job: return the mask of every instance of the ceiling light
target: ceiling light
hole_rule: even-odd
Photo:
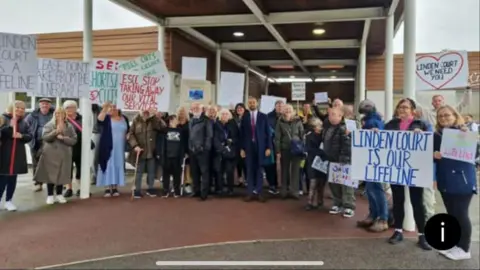
[[[290,78],[295,78],[295,76],[291,75]]]
[[[243,37],[244,35],[244,33],[242,32],[235,32],[232,34],[236,37]]]
[[[313,34],[317,35],[321,35],[325,33],[325,29],[321,28],[316,28],[312,31],[313,33]]]
[[[336,79],[338,77],[336,76],[330,76],[330,79]]]
[[[271,65],[270,68],[275,69],[294,69],[294,66],[290,65]]]
[[[323,65],[318,67],[321,67],[319,68],[326,69],[341,69],[345,67],[344,65]]]

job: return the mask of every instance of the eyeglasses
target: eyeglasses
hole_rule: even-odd
[[[398,109],[407,110],[412,108],[408,106],[399,106]]]

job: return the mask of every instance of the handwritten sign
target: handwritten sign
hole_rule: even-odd
[[[158,108],[157,97],[162,95],[163,89],[159,85],[160,78],[151,76],[144,76],[132,74],[122,73],[120,81],[120,95],[118,96],[117,103],[118,107],[128,110],[142,110],[142,111],[154,108]]]
[[[478,135],[476,132],[464,132],[459,130],[453,129],[444,129],[443,132],[441,145],[440,150],[443,158],[451,159],[465,162],[475,164],[476,152],[477,151]]]
[[[433,188],[433,134],[429,132],[416,133],[411,131],[380,131],[376,132],[369,130],[356,130],[352,132],[352,155],[351,174],[352,179],[374,182],[387,183],[397,185],[413,186]]]
[[[291,84],[291,89],[292,101],[305,101],[306,97],[306,86],[305,82],[295,82]]]
[[[328,178],[328,182],[333,183],[339,184],[355,188],[358,188],[359,181],[355,180],[352,180],[350,175],[351,167],[349,164],[343,164],[335,163],[331,162],[329,167]]]
[[[328,103],[328,92],[316,92],[318,93],[314,93],[315,103]]]
[[[157,51],[139,57],[130,61],[125,62],[118,65],[118,69],[122,73],[120,83],[121,95],[117,95],[117,107],[124,109],[122,106],[128,103],[127,107],[134,108],[144,108],[149,106],[153,106],[153,102],[148,102],[144,100],[150,100],[153,96],[144,97],[141,102],[138,98],[132,99],[131,96],[131,92],[130,88],[138,89],[140,84],[142,89],[150,89],[148,90],[142,90],[143,92],[158,95],[155,97],[156,103],[156,108],[160,111],[169,111],[170,99],[170,76],[161,52]],[[140,102],[143,104],[132,105],[132,102]],[[132,80],[138,83],[135,83],[131,81],[134,76],[140,76]],[[152,81],[156,83],[155,87],[151,85]],[[128,79],[124,79],[123,75],[126,75]],[[122,87],[122,82],[124,82],[124,87]],[[123,98],[128,98],[128,100],[123,100]],[[144,82],[145,78],[147,82]]]
[[[89,91],[89,76],[90,68],[88,63],[78,61],[47,59],[38,59],[38,86],[35,92],[37,96],[48,97],[77,98],[88,97]]]
[[[315,157],[312,164],[312,168],[316,170],[326,174],[328,173],[328,169],[329,161],[323,161],[319,156],[315,156]]]
[[[357,122],[353,120],[347,119],[345,119],[345,122],[347,130],[351,131],[356,130],[357,130]]]
[[[441,89],[464,88],[468,85],[469,76],[468,57],[468,53],[465,51],[451,51],[438,54],[424,55],[417,57],[416,62],[416,72],[417,76],[416,85],[416,90],[436,90]]]
[[[0,33],[0,92],[34,92],[37,86],[37,63],[36,50],[37,46],[36,37],[32,35],[21,35],[5,33]]]
[[[90,95],[90,99],[92,103],[97,104],[102,104],[107,101],[109,101],[115,104],[117,101],[117,95],[119,91],[119,83],[120,73],[118,69],[119,64],[123,63],[123,61],[112,60],[108,59],[94,59],[91,66]]]

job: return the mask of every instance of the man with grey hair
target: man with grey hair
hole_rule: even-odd
[[[193,187],[194,189],[193,196],[198,197],[203,201],[207,199],[210,188],[210,154],[212,149],[213,131],[213,122],[202,112],[203,106],[199,103],[194,101],[191,105],[192,118],[189,123],[189,134],[188,143],[190,163],[191,173],[193,180]]]
[[[29,146],[31,153],[33,172],[35,174],[38,162],[41,154],[42,144],[42,134],[44,125],[49,122],[52,118],[55,110],[51,104],[53,102],[47,98],[39,98],[39,108],[35,110],[27,116],[25,120],[29,128],[29,132],[33,139],[29,142]],[[34,182],[37,187],[36,192],[42,191],[42,183]]]

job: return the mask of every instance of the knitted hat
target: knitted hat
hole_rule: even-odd
[[[358,110],[360,114],[366,114],[372,111],[376,110],[376,107],[374,102],[368,99],[364,99],[366,100],[361,101],[358,107]]]

